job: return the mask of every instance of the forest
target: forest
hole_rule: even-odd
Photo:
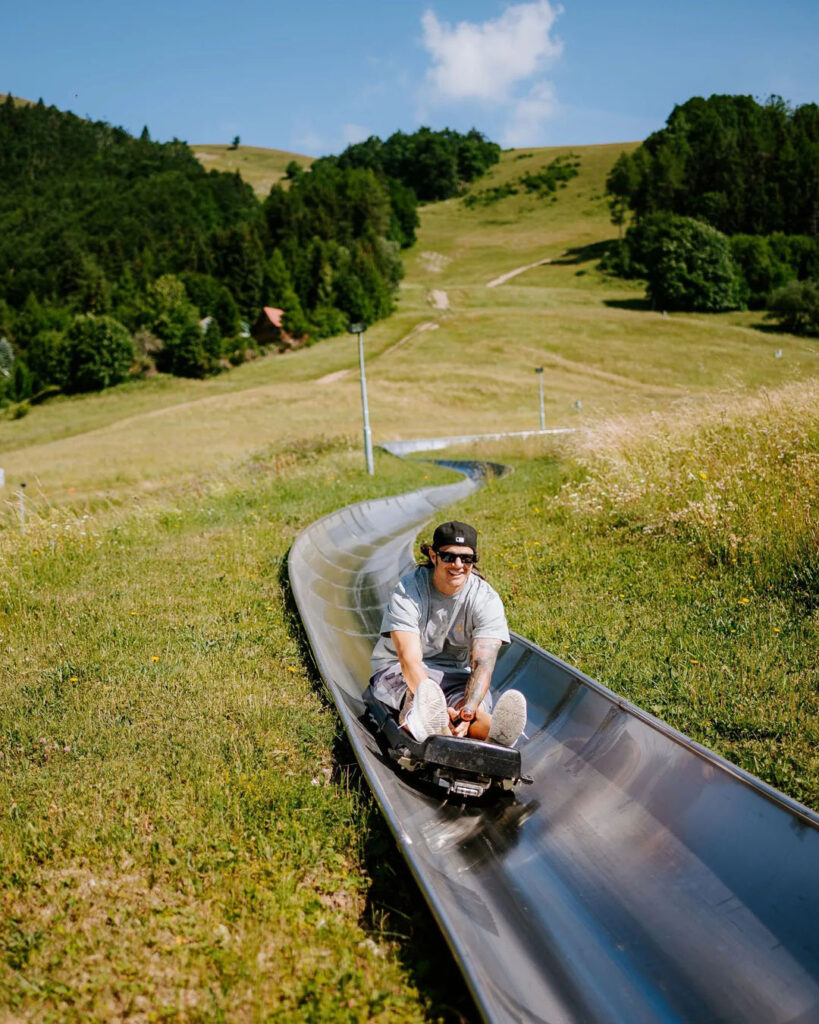
[[[104,122],[93,122],[42,104],[15,104],[10,95],[0,106],[0,401],[8,403],[106,387],[136,373],[165,372],[198,378],[240,362],[254,351],[248,328],[263,305],[284,309],[284,330],[304,344],[343,331],[351,319],[371,323],[391,313],[402,268],[399,251],[414,242],[418,201],[432,198],[430,183],[438,180],[456,192],[497,159],[498,147],[479,134],[423,129],[411,136],[397,133],[384,143],[374,137],[336,157],[321,158],[306,172],[293,162],[284,181],[261,202],[237,174],[204,170],[184,141],[153,142],[146,126],[138,138]]]
[[[694,97],[673,110],[664,129],[653,134],[631,154],[622,154],[608,175],[607,188],[613,222],[621,228],[631,219],[626,233],[603,264],[623,276],[645,278],[651,304],[663,309],[718,310],[749,307],[763,309],[785,329],[807,334],[819,332],[819,105],[807,104],[793,109],[778,96],[761,103],[749,96]]]

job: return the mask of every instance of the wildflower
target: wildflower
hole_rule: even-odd
[[[744,598],[740,598],[738,603],[744,605],[750,603],[750,599],[746,597],[742,597]]]
[[[704,480],[708,479],[708,475],[706,472],[702,471],[699,474],[700,478]]]
[[[77,682],[79,681],[77,676],[71,676],[69,680],[71,682]]]
[[[151,662],[156,663],[160,660],[159,656],[153,655],[155,656],[151,656]]]

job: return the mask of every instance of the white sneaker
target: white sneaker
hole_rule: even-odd
[[[527,707],[525,698],[520,691],[512,689],[505,692],[499,697],[492,714],[488,739],[505,746],[512,747],[525,729],[527,718]]]
[[[449,718],[444,694],[439,684],[430,678],[426,678],[419,683],[414,696],[412,706],[405,719],[403,724],[418,742],[423,742],[430,734],[450,734]]]

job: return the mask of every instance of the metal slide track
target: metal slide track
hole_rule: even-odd
[[[408,862],[461,967],[480,1010],[487,1021],[602,1022],[609,1024],[671,1021],[776,1024],[819,1023],[819,817],[621,698],[520,636],[500,656],[493,684],[496,693],[511,685],[524,691],[530,708],[527,736],[521,743],[524,772],[534,778],[533,786],[519,786],[515,799],[479,807],[448,803],[416,788],[388,762],[359,718],[382,608],[398,576],[412,564],[413,543],[422,526],[481,485],[481,464],[460,463],[465,480],[347,507],[316,522],[296,538],[288,561],[292,588],[319,669],[335,701],[364,772]]]

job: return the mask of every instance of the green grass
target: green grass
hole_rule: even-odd
[[[418,924],[405,898],[373,906],[371,873],[364,868],[388,842],[368,797],[348,775],[352,756],[305,656],[284,580],[287,549],[295,534],[317,516],[367,494],[400,490],[441,474],[381,457],[376,487],[370,485],[351,446],[332,444],[254,463],[252,489],[222,484],[139,514],[33,521],[26,536],[4,551],[2,604],[3,666],[0,702],[0,883],[4,908],[0,934],[0,1002],[20,1019],[171,1019],[418,1020],[447,1014],[446,980],[420,951],[405,965],[399,941],[422,931],[422,943],[446,963],[446,953],[423,913]],[[393,851],[385,870],[406,889],[412,886]]]
[[[208,171],[215,170],[240,174],[243,180],[249,184],[260,198],[266,198],[272,186],[284,178],[287,165],[294,160],[301,166],[305,168],[309,167],[313,158],[285,151],[241,145],[235,150],[226,145],[190,145],[194,155]]]
[[[283,576],[286,553],[296,533],[320,514],[353,501],[446,478],[441,471],[376,455],[376,478],[364,475],[356,345],[345,335],[290,354],[259,360],[205,382],[156,378],[36,407],[23,420],[0,420],[0,461],[8,479],[0,515],[0,1004],[18,1020],[454,1020],[475,1010],[365,787],[309,661]],[[600,247],[613,237],[603,192],[606,173],[623,146],[509,152],[476,188],[496,187],[571,151],[580,155],[580,173],[546,202],[522,194],[469,210],[460,199],[423,207],[418,242],[407,254],[397,313],[364,335],[375,439],[537,428],[536,366],[543,365],[548,425],[580,427],[570,441],[487,446],[480,452],[517,468],[457,510],[482,529],[486,571],[504,595],[512,627],[811,807],[819,807],[817,677],[817,345],[757,329],[758,313],[665,316],[645,308],[639,283],[610,279],[596,270]],[[259,155],[259,175],[281,173],[290,155]],[[485,286],[502,273],[549,258],[494,289]],[[26,533],[20,531],[16,488],[26,481]],[[451,308],[436,308],[432,293],[444,291]]]
[[[557,193],[556,204],[518,195],[499,201],[489,210],[469,209],[458,199],[422,207],[418,242],[406,255],[407,270],[396,315],[371,327],[365,335],[373,431],[377,440],[429,434],[528,429],[539,424],[534,366],[543,365],[548,426],[587,424],[610,414],[661,408],[676,400],[809,378],[816,373],[819,345],[753,328],[759,314],[740,313],[711,316],[664,315],[643,308],[641,285],[608,278],[597,270],[599,247],[613,236],[604,195],[605,174],[623,146],[595,146],[534,150],[524,161],[507,152],[488,177],[489,184],[515,178],[525,169],[536,172],[562,153],[578,152],[581,172]],[[271,442],[359,432],[360,412],[354,340],[344,335],[293,353],[259,360],[207,381],[151,380],[125,385],[102,395],[59,400],[34,409],[24,419],[0,421],[0,451],[8,482],[32,482],[53,502],[89,495],[107,500],[159,490],[182,478],[193,481],[202,473],[223,472],[244,453]],[[553,259],[490,290],[486,284],[501,274],[543,258]],[[430,302],[432,291],[446,291],[451,309],[436,309]],[[437,328],[411,334],[420,325]]]

